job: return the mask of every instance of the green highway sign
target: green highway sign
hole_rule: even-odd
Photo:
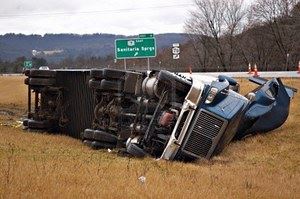
[[[115,40],[115,55],[116,59],[121,59],[140,58],[144,58],[155,57],[156,55],[156,42],[154,37],[149,37],[145,38],[141,38],[123,39],[119,39]]]
[[[154,34],[152,33],[147,33],[145,34],[139,34],[139,38],[148,38],[151,37],[149,38],[154,37]]]
[[[24,61],[23,65],[25,69],[26,68],[32,68],[32,61]]]

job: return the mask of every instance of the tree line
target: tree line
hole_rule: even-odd
[[[190,18],[186,21],[185,28],[186,32],[190,34],[191,44],[193,49],[192,54],[193,65],[196,70],[205,71],[209,71],[216,70],[216,66],[222,71],[238,71],[245,68],[250,64],[259,66],[261,70],[295,70],[297,64],[300,59],[300,5],[299,0],[256,0],[253,4],[248,6],[241,0],[195,0],[195,10],[190,13]]]

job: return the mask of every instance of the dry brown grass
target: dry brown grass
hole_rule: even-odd
[[[25,76],[0,76],[0,105],[4,104],[17,105],[25,105],[27,102],[27,89],[25,85],[24,87],[24,82]]]
[[[20,128],[14,128],[0,125],[0,198],[125,198],[257,198],[300,198],[299,152],[300,147],[299,126],[300,115],[299,111],[300,103],[299,93],[292,102],[291,112],[288,121],[280,128],[269,134],[248,138],[243,141],[233,143],[219,156],[214,158],[210,161],[200,161],[190,164],[176,162],[158,161],[148,158],[142,160],[120,157],[115,154],[104,151],[94,151],[82,145],[80,141],[64,136],[23,132]],[[24,102],[20,100],[21,96],[26,96],[22,83],[22,78],[13,78],[16,83],[11,84],[15,90],[21,91],[19,94],[6,93],[12,90],[8,86],[2,87],[9,84],[9,78],[4,80],[0,78],[1,95],[5,92],[8,96],[0,96],[2,108],[11,106],[11,104],[18,104],[20,109],[24,109]],[[285,82],[300,89],[300,79],[286,79]],[[246,80],[242,80],[243,92],[251,89]],[[142,175],[146,177],[146,182],[141,184],[137,178]],[[21,111],[9,117],[16,118]],[[6,120],[9,116],[2,116],[2,121]],[[23,88],[17,88],[17,84]]]

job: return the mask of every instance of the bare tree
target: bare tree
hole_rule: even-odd
[[[251,12],[252,20],[254,24],[260,24],[265,25],[269,28],[268,32],[273,39],[271,39],[276,45],[280,54],[282,64],[288,61],[289,54],[294,47],[295,42],[294,41],[296,34],[300,34],[293,30],[294,23],[292,25],[290,19],[292,10],[299,1],[300,0],[257,0],[251,8]]]
[[[234,39],[235,35],[241,32],[243,23],[242,23],[246,13],[243,4],[243,0],[195,0],[196,9],[190,13],[191,16],[189,20],[187,20],[185,28],[187,33],[192,37],[194,42],[195,50],[201,49],[204,52],[200,53],[201,52],[196,53],[200,63],[203,63],[202,67],[206,67],[205,63],[207,63],[206,58],[208,53],[210,57],[216,57],[218,60],[218,65],[221,65],[224,71],[227,71],[227,67],[232,64],[232,59],[234,55],[235,51],[235,44]],[[197,45],[200,40],[201,46]]]

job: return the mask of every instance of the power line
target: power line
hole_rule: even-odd
[[[17,14],[9,14],[1,15],[0,13],[0,18],[8,18],[15,17],[13,18],[20,17],[41,16],[45,16],[64,15],[83,14],[98,14],[113,13],[132,12],[141,10],[156,9],[161,9],[165,8],[178,7],[188,6],[195,5],[191,3],[187,3],[185,4],[167,5],[157,6],[147,7],[129,8],[118,9],[104,10],[87,11],[75,12],[69,11],[71,12],[63,12],[45,13],[35,13]]]

